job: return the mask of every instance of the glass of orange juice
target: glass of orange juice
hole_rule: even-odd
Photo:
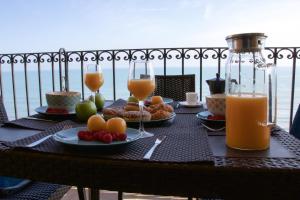
[[[128,89],[132,95],[136,97],[139,100],[140,116],[139,130],[143,137],[149,137],[153,136],[153,134],[145,131],[144,129],[143,122],[143,113],[144,101],[155,89],[155,78],[153,66],[151,62],[147,61],[132,61],[130,63],[128,79]]]
[[[85,84],[89,89],[92,93],[92,95],[97,92],[102,85],[103,85],[104,81],[102,70],[102,67],[98,64],[88,64],[86,67],[84,75],[84,82]]]

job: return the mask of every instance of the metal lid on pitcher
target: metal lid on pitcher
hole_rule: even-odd
[[[264,46],[264,42],[267,37],[264,33],[244,33],[240,34],[236,34],[227,36],[226,38],[227,44],[228,42],[229,50],[232,52],[240,53],[243,52],[254,52],[261,51]]]

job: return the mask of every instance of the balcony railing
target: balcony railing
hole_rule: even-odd
[[[156,67],[156,74],[196,74],[197,79],[196,87],[201,99],[209,92],[204,79],[212,78],[216,72],[220,73],[224,78],[224,66],[228,53],[227,48],[221,47],[196,47],[194,48],[164,48],[130,49],[97,50],[79,51],[65,51],[63,48],[56,52],[21,53],[5,54],[0,54],[0,92],[6,106],[11,119],[32,114],[35,107],[45,105],[44,94],[49,91],[62,90],[64,83],[73,90],[80,90],[84,99],[88,95],[84,86],[83,77],[84,68],[86,63],[92,63],[103,64],[104,68],[105,84],[101,91],[109,100],[127,96],[126,82],[128,62],[132,60],[152,60]],[[278,67],[278,100],[279,104],[278,108],[279,122],[287,128],[291,123],[293,118],[295,106],[299,104],[300,100],[300,88],[294,86],[299,85],[296,79],[297,74],[296,72],[297,62],[300,58],[300,47],[267,47],[264,52],[267,62],[275,63]]]

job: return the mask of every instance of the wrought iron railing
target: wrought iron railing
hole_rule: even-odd
[[[162,62],[160,65],[162,70],[162,74],[167,75],[167,70],[175,61],[180,62],[178,66],[181,74],[185,74],[188,61],[193,60],[194,69],[199,75],[198,81],[200,98],[202,100],[204,83],[203,74],[204,66],[212,65],[216,66],[216,71],[222,74],[221,70],[227,57],[228,53],[227,48],[221,47],[198,47],[194,48],[160,48],[138,49],[124,49],[102,50],[76,51],[66,51],[62,48],[57,52],[20,53],[6,54],[0,54],[0,88],[1,98],[5,97],[6,93],[4,93],[5,84],[11,84],[11,89],[12,99],[14,118],[19,118],[18,105],[18,101],[23,101],[16,97],[17,88],[15,74],[16,69],[24,72],[24,82],[25,96],[24,96],[27,116],[32,114],[29,91],[30,79],[28,73],[29,66],[36,65],[37,75],[37,87],[34,91],[38,90],[38,99],[40,107],[44,104],[43,99],[44,93],[43,86],[44,86],[41,74],[46,64],[51,69],[46,77],[51,79],[51,90],[62,90],[63,85],[62,82],[64,76],[66,80],[66,87],[68,87],[69,81],[69,66],[75,63],[80,65],[76,68],[80,69],[81,76],[80,81],[82,97],[85,98],[85,92],[83,78],[84,67],[86,62],[105,63],[110,66],[112,77],[111,91],[113,100],[117,98],[116,91],[116,82],[118,77],[116,76],[117,62],[128,62],[132,60],[150,60]],[[296,72],[297,60],[299,61],[300,57],[300,47],[267,47],[265,53],[268,60],[276,64],[283,59],[285,64],[291,71],[291,88],[290,93],[286,93],[287,98],[290,94],[289,120],[289,125],[292,121],[294,112],[295,98]],[[9,81],[4,80],[4,76],[8,76],[9,73]],[[278,73],[278,78],[282,75]],[[5,70],[10,72],[4,73]],[[49,87],[48,83],[46,86]]]

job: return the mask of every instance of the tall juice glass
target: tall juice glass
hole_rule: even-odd
[[[104,79],[101,66],[98,64],[88,64],[86,67],[86,69],[84,75],[84,82],[85,84],[89,89],[92,93],[92,95],[97,92],[104,83]]]
[[[276,120],[276,73],[274,65],[265,63],[265,60],[262,55],[263,44],[266,37],[263,33],[248,33],[244,34],[239,34],[228,36],[226,39],[228,43],[230,53],[226,65],[226,143],[229,147],[242,150],[263,150],[269,148],[270,140],[270,127],[275,124]]]
[[[145,131],[144,129],[143,122],[143,113],[144,101],[155,89],[155,81],[154,70],[152,65],[151,62],[147,61],[132,61],[130,63],[128,79],[128,89],[139,101],[140,115],[140,119],[139,130],[143,137],[149,137],[153,136],[153,134]]]
[[[228,95],[226,98],[226,121],[226,132],[228,133],[226,136],[227,145],[230,147],[247,150],[261,150],[265,149],[269,147],[270,131],[267,125],[267,118],[268,100],[266,95],[260,94],[253,94],[241,93],[243,94]]]

